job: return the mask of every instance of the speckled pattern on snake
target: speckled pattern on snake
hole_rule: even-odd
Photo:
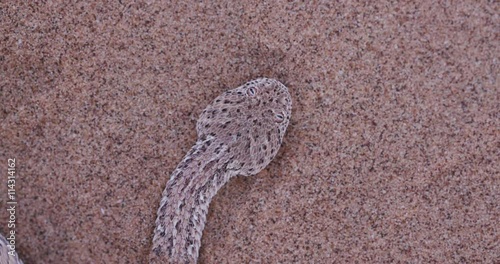
[[[149,258],[151,263],[197,263],[201,239],[210,202],[220,188],[231,178],[238,175],[247,176],[256,174],[266,167],[276,155],[280,147],[291,116],[292,101],[286,86],[274,79],[260,78],[228,91],[219,96],[204,109],[196,124],[198,137],[195,144],[175,169],[167,183],[158,209],[152,249]]]
[[[0,234],[0,264],[23,264],[22,260],[18,258],[17,252],[9,248],[9,245],[11,245],[7,239]]]

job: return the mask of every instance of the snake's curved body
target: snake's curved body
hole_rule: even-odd
[[[23,264],[23,262],[19,258],[16,252],[11,250],[9,247],[10,243],[0,234],[0,264]]]
[[[267,166],[277,153],[280,146],[291,116],[291,97],[286,87],[278,81],[272,79],[262,78],[247,83],[237,88],[228,91],[219,96],[203,111],[196,125],[198,136],[197,142],[191,149],[173,172],[164,190],[158,211],[150,259],[151,263],[197,263],[201,239],[210,202],[220,188],[232,177],[238,175],[250,176],[257,173]]]

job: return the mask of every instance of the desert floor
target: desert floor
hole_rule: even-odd
[[[0,203],[7,208],[7,158],[16,159],[16,242],[20,256],[28,263],[145,263],[150,249],[156,213],[163,188],[178,163],[196,140],[195,124],[199,114],[218,94],[261,76],[276,78],[288,86],[293,98],[293,116],[277,158],[257,176],[233,178],[211,202],[199,263],[500,263],[500,171],[500,100],[499,96],[500,4],[494,1],[414,1],[419,3],[334,1],[286,2],[181,1],[174,3],[125,1],[94,1],[33,3],[29,1],[8,1],[0,3],[0,161]],[[0,233],[7,234],[8,211],[0,210]]]

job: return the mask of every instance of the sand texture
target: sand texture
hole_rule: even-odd
[[[94,1],[46,1],[3,1],[0,5],[0,186],[0,234],[8,233],[6,203],[7,158],[16,158],[17,238],[18,252],[25,263],[146,263],[161,193],[172,171],[196,140],[195,123],[202,109],[221,93],[259,76],[276,78],[288,86],[293,100],[292,119],[277,158],[257,176],[233,178],[213,199],[202,241],[200,263],[500,263],[500,86],[499,82],[500,30],[500,4],[496,1],[358,1],[278,1],[274,2],[180,1],[176,3],[124,1]]]

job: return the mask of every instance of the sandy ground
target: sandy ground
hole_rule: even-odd
[[[500,4],[495,1],[424,1],[418,4],[391,2],[367,3],[316,1],[310,4],[289,1],[232,3],[224,1],[163,3],[152,1],[138,3],[123,0],[102,4],[98,1],[32,3],[5,1],[0,4],[0,176],[0,203],[6,207],[7,158],[16,158],[17,242],[19,255],[28,263],[146,263],[160,195],[172,170],[196,140],[195,122],[202,109],[221,92],[261,76],[277,78],[289,87],[294,101],[293,115],[284,143],[276,159],[257,176],[233,178],[212,201],[202,242],[200,263],[499,263],[500,173],[500,100],[499,96]],[[6,234],[8,213],[0,209],[0,233]]]

